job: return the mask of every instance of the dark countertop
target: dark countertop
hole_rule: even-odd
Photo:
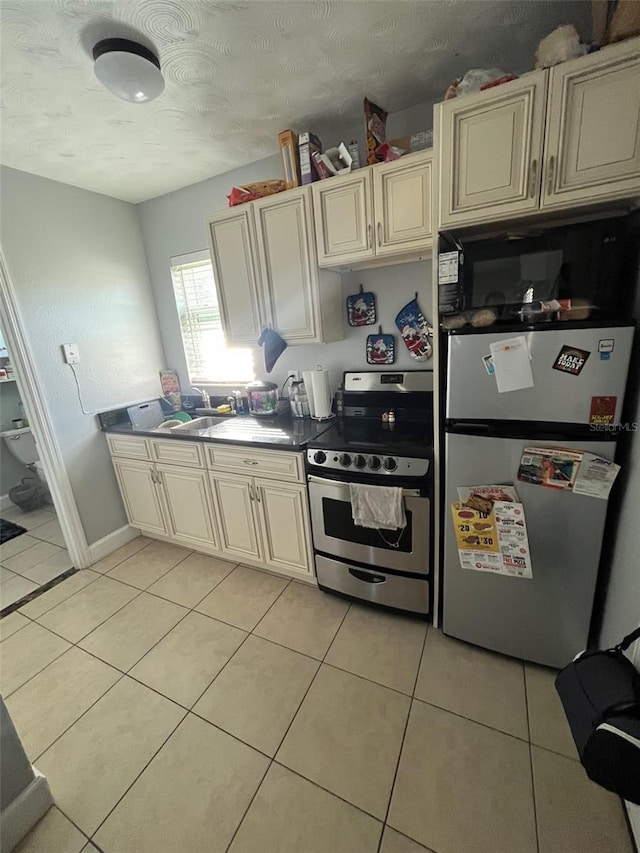
[[[308,418],[295,419],[286,414],[267,417],[237,416],[222,420],[213,426],[203,429],[195,428],[176,431],[152,429],[138,429],[129,424],[122,423],[102,428],[104,432],[174,440],[202,441],[276,449],[301,450],[311,441],[331,427],[335,423],[335,419],[318,422]]]

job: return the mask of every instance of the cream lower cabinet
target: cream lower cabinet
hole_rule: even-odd
[[[183,544],[195,547],[200,546],[218,549],[218,544],[206,471],[125,459],[112,459],[128,519],[131,525],[144,531],[170,537]]]
[[[311,575],[310,560],[310,543],[308,536],[310,525],[308,510],[306,485],[287,484],[269,480],[255,479],[254,484],[257,507],[261,526],[264,563],[276,569],[287,569]]]
[[[160,497],[156,481],[154,464],[149,462],[113,458],[112,460],[127,516],[131,525],[144,531],[166,535],[167,530]]]
[[[220,444],[109,435],[108,440],[114,468],[130,524],[146,533],[237,562],[243,562],[311,581],[314,575],[309,514],[303,464],[301,453]]]
[[[156,474],[162,500],[164,504],[168,535],[185,544],[195,546],[201,545],[217,549],[219,545],[207,475],[207,471],[168,465],[156,465]]]
[[[253,482],[253,478],[234,475],[218,475],[210,474],[210,480],[216,506],[220,528],[221,550],[230,556],[240,560],[247,559],[259,561],[262,555],[254,510],[255,496]]]
[[[312,575],[310,560],[309,519],[305,486],[245,476],[211,473],[211,486],[217,505],[222,551],[231,557],[244,560],[258,561],[267,567],[308,576]]]

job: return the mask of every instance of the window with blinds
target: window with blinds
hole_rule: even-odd
[[[253,361],[251,349],[227,347],[224,337],[216,287],[211,260],[208,252],[199,252],[171,259],[171,271],[178,315],[190,380],[194,384],[232,384],[243,383],[254,379]]]

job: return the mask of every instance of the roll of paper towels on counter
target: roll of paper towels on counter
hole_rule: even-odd
[[[303,380],[309,404],[310,414],[312,418],[316,416],[313,392],[313,375],[314,371],[310,370],[306,370],[302,372]]]
[[[329,382],[329,371],[318,369],[314,371],[310,371],[311,375],[313,406],[316,413],[312,416],[318,419],[328,418],[332,416],[331,405],[332,407],[332,397]]]

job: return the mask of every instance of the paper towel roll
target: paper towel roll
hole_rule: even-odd
[[[332,398],[329,383],[329,371],[319,369],[312,372],[312,379],[313,397],[315,413],[314,417],[317,419],[327,418],[332,416],[331,408],[332,402]]]
[[[302,372],[303,380],[308,399],[311,418],[315,417],[315,407],[313,391],[313,384],[312,377],[314,371],[306,370]]]

